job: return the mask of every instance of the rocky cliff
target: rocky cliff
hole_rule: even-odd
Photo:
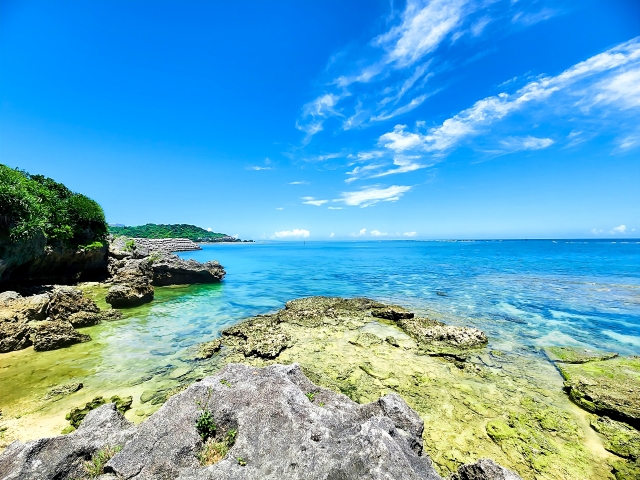
[[[191,385],[186,391],[174,396],[158,411],[138,427],[133,426],[118,412],[114,404],[105,405],[89,413],[77,431],[65,436],[42,439],[27,443],[13,442],[0,457],[0,477],[7,480],[42,478],[68,479],[94,477],[102,479],[239,479],[247,480],[290,479],[407,479],[441,480],[422,448],[423,421],[398,395],[386,395],[372,403],[360,405],[345,396],[317,386],[308,380],[297,365],[275,365],[261,369],[231,363],[216,375]],[[454,478],[461,480],[516,480],[521,477],[489,460],[482,460],[474,464],[462,466]]]

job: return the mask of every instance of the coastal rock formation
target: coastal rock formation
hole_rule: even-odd
[[[297,365],[275,365],[261,369],[231,363],[217,374],[192,385],[185,391],[170,398],[166,404],[138,427],[134,427],[119,414],[113,404],[105,405],[89,413],[76,432],[65,436],[38,440],[24,444],[14,441],[0,457],[0,476],[9,480],[33,478],[54,478],[62,480],[83,477],[82,462],[108,446],[116,453],[104,466],[105,478],[139,479],[154,478],[170,478],[178,480],[225,479],[265,480],[323,478],[330,479],[403,479],[442,480],[422,450],[423,421],[398,395],[387,395],[369,404],[359,405],[345,396],[317,386],[308,380]],[[488,460],[481,460],[475,464],[462,466],[456,478],[460,480],[516,480],[520,477]],[[227,437],[230,431],[234,440],[222,459],[210,466],[201,465],[198,456],[204,444],[203,438],[210,436],[214,441]],[[212,420],[204,435],[202,416]]]
[[[605,352],[584,348],[557,346],[553,346],[549,347],[544,347],[543,350],[546,356],[553,362],[580,364],[592,361],[606,360],[617,357],[619,354],[612,352]]]
[[[285,349],[294,345],[291,336],[286,332],[287,324],[315,328],[340,324],[350,326],[357,324],[361,326],[378,318],[387,320],[394,323],[417,341],[421,352],[430,355],[463,355],[470,349],[484,347],[488,341],[484,333],[475,328],[451,326],[431,319],[414,317],[413,313],[399,306],[388,305],[365,298],[348,299],[327,297],[310,297],[287,302],[284,309],[272,315],[260,315],[222,331],[223,343],[243,353],[245,357],[253,356],[268,359],[274,359]],[[376,339],[374,334],[363,332],[349,342],[353,344],[367,347],[383,342],[384,338]],[[392,337],[390,345],[398,342]]]
[[[172,249],[183,250],[193,250],[193,245],[199,248],[196,244],[186,239],[162,239],[157,241],[153,239],[130,239],[126,237],[117,237],[110,242],[109,253],[109,264],[108,268],[113,284],[106,296],[106,301],[116,308],[121,308],[137,306],[152,301],[154,294],[154,286],[164,286],[180,284],[209,283],[220,282],[226,273],[221,265],[215,261],[201,263],[194,260],[186,260],[167,252]]]
[[[628,423],[636,428],[640,428],[640,357],[620,357],[604,352],[588,352],[586,359],[581,349],[576,349],[571,353],[565,353],[572,347],[563,347],[564,355],[568,356],[575,362],[575,358],[581,359],[583,363],[567,363],[563,360],[555,361],[556,366],[565,380],[565,388],[570,398],[577,404],[588,411]]]
[[[31,339],[35,351],[45,351],[57,349],[69,346],[78,343],[86,342],[92,340],[89,335],[79,333],[75,330],[70,322],[66,321],[42,321],[35,324],[31,329]]]
[[[160,256],[152,261],[153,277],[153,286],[163,286],[181,284],[194,284],[213,283],[220,282],[226,273],[222,266],[216,261],[212,261],[201,263],[194,260],[185,260],[175,255],[169,255],[165,254]]]
[[[24,444],[17,441],[8,446],[0,456],[0,478],[7,480],[55,479],[66,480],[85,478],[87,474],[84,465],[91,456],[101,450],[114,445],[125,445],[135,434],[135,427],[123,417],[114,404],[108,404],[90,412],[76,431],[70,434],[51,438],[45,438]]]
[[[120,311],[101,311],[93,301],[83,295],[81,291],[67,286],[51,287],[40,293],[24,297],[16,292],[5,292],[0,295],[0,353],[23,349],[33,345],[36,351],[51,350],[90,340],[89,336],[78,332],[73,328],[94,325],[104,319],[112,319],[120,317]]]
[[[154,289],[152,283],[152,275],[151,262],[147,259],[127,259],[119,261],[116,274],[112,281],[113,285],[109,289],[106,296],[106,302],[116,308],[124,308],[137,306],[151,301],[154,296]]]

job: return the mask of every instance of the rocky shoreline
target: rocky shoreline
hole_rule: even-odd
[[[298,365],[275,365],[260,369],[231,363],[213,377],[207,377],[174,396],[158,411],[138,427],[128,422],[118,411],[115,404],[104,405],[89,413],[78,430],[66,436],[42,439],[27,443],[14,442],[0,456],[0,477],[9,480],[44,478],[69,479],[86,477],[88,466],[95,466],[97,457],[106,450],[113,452],[109,459],[102,454],[98,478],[102,480],[163,478],[182,479],[297,479],[320,478],[343,479],[404,479],[442,480],[423,451],[423,421],[398,395],[387,395],[370,404],[357,404],[344,395],[319,387],[307,379]],[[452,478],[458,480],[519,480],[519,476],[489,460],[481,460],[472,464],[461,466]],[[209,457],[202,455],[213,445],[222,445],[224,455]]]
[[[194,260],[185,260],[165,250],[175,248],[193,248],[186,239],[169,239],[157,242],[119,237],[111,242],[107,251],[106,266],[109,276],[102,284],[110,287],[104,300],[114,308],[102,310],[90,299],[84,296],[81,290],[71,286],[55,285],[22,288],[21,292],[7,291],[0,293],[0,354],[33,346],[36,351],[52,350],[91,340],[91,336],[80,333],[75,329],[94,325],[104,320],[117,320],[123,316],[117,309],[137,306],[154,300],[154,286],[221,282],[226,272],[218,262],[207,262],[203,264]]]

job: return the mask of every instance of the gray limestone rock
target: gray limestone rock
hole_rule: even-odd
[[[24,444],[18,441],[11,443],[0,456],[0,477],[4,480],[22,480],[45,479],[68,480],[85,477],[86,473],[83,467],[84,462],[90,460],[93,454],[106,447],[123,446],[133,437],[134,427],[117,410],[115,404],[108,404],[90,412],[77,430],[70,434],[51,438],[44,438]]]
[[[172,254],[152,254],[150,258],[152,262],[153,276],[153,285],[158,286],[163,286],[181,284],[192,284],[215,283],[220,282],[226,273],[222,266],[216,261],[211,261],[203,263],[198,262],[192,259],[186,260]]]
[[[457,473],[452,475],[450,480],[521,480],[519,476],[513,472],[497,464],[489,459],[481,459],[474,463],[462,465],[459,469]]]
[[[78,343],[90,341],[91,337],[88,335],[78,333],[68,321],[44,321],[32,326],[31,340],[35,351],[46,351],[66,347]]]

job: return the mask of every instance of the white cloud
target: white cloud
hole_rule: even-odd
[[[289,182],[290,185],[307,185],[310,183],[306,181],[292,181],[294,182]]]
[[[212,232],[212,228],[210,227],[208,227],[207,230],[208,232]]]
[[[308,238],[310,235],[310,231],[303,229],[294,229],[293,230],[276,232],[270,237],[273,239],[299,238]]]
[[[640,145],[640,135],[629,135],[622,138],[618,141],[618,148],[621,150],[628,150],[637,146]]]
[[[370,206],[382,201],[397,201],[401,196],[412,188],[411,186],[400,186],[394,185],[386,188],[370,187],[357,191],[341,193],[341,198],[333,200],[343,202],[349,206],[359,206],[362,208]]]
[[[387,52],[386,63],[392,63],[401,68],[410,66],[427,54],[434,51],[450,32],[459,26],[464,15],[463,8],[467,2],[463,0],[434,0],[427,2],[409,0],[403,13],[401,24],[393,28],[388,32],[376,38],[373,43],[382,46]]]
[[[337,207],[329,206],[328,209],[331,210],[341,210],[344,208],[342,207]]]
[[[622,109],[627,109],[640,106],[640,67],[623,72],[600,82],[594,87],[600,91],[594,96],[593,103],[615,103]]]
[[[331,238],[333,238],[335,235],[335,233],[333,232],[328,236]]]
[[[520,23],[524,25],[529,26],[549,19],[556,15],[558,12],[555,10],[544,8],[538,12],[532,13],[519,12],[513,17],[512,22],[515,23]]]
[[[276,210],[280,210],[280,211],[284,209],[283,207],[276,207]]]
[[[378,237],[382,236],[386,236],[389,234],[381,232],[378,230],[372,230],[370,233],[370,235]]]
[[[476,37],[480,36],[486,27],[491,21],[491,18],[487,16],[484,16],[471,26],[471,32],[474,37]]]
[[[538,138],[531,136],[525,137],[511,137],[500,142],[501,145],[506,152],[516,152],[526,150],[537,150],[546,148],[552,145],[555,142],[549,138]]]
[[[417,236],[417,232],[413,231],[409,232],[405,232],[404,231],[403,236],[408,237],[413,237]]]
[[[306,196],[308,197],[302,197],[303,203],[309,205],[320,206],[328,202],[328,200],[318,200],[313,198],[315,197]]]
[[[530,82],[512,94],[503,93],[477,101],[473,106],[447,119],[439,126],[431,128],[425,133],[407,131],[407,125],[396,125],[393,130],[380,136],[378,144],[395,153],[413,151],[441,153],[456,146],[468,137],[480,133],[483,127],[487,127],[511,113],[522,109],[527,105],[544,102],[552,95],[561,91],[567,91],[573,86],[590,77],[608,73],[640,59],[640,43],[634,39],[588,59],[569,68],[555,77],[542,77]],[[595,97],[598,102],[608,102],[627,101],[629,106],[640,106],[640,82],[636,82],[636,70],[620,75],[616,72],[610,79],[590,87],[601,95]],[[590,94],[583,89],[579,92],[586,98]]]
[[[393,168],[380,173],[374,174],[369,178],[377,178],[389,175],[396,174],[405,173],[428,167],[431,165],[427,165],[416,162],[421,157],[417,156],[399,155],[395,155],[393,163],[397,166],[397,168]]]
[[[247,170],[261,171],[264,170],[273,170],[273,168],[272,167],[264,166],[250,166],[246,168],[248,169]]]
[[[617,227],[615,227],[609,232],[612,234],[620,233],[624,234],[626,232],[627,228],[624,224]]]

